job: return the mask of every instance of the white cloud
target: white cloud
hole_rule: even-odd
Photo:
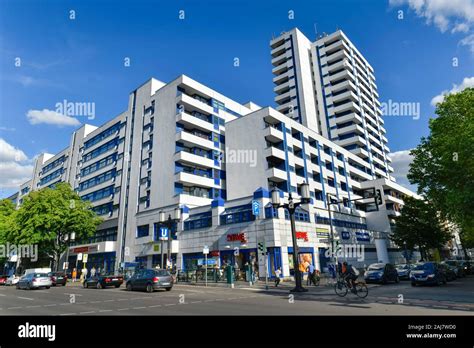
[[[451,29],[451,33],[469,33],[471,26],[474,22],[474,0],[389,0],[390,6],[401,6],[406,5],[415,12],[417,16],[425,19],[427,24],[433,24],[443,33]],[[474,53],[474,34],[472,34],[460,41],[460,45],[470,46],[471,53]]]
[[[5,139],[0,138],[0,162],[13,161],[24,161],[28,158],[27,157],[23,151],[11,145],[4,140]]]
[[[43,123],[47,124],[51,124],[59,126],[77,126],[81,124],[78,120],[72,117],[64,115],[52,110],[45,109],[41,110],[28,110],[27,117],[30,123],[30,124],[34,125]]]
[[[18,189],[18,186],[31,178],[33,171],[32,159],[31,161],[23,151],[13,146],[0,137],[0,171],[2,174],[0,177],[0,189]]]
[[[413,156],[408,153],[412,150],[401,150],[403,151],[394,152],[389,155],[392,160],[391,166],[395,169],[392,175],[396,179],[397,183],[415,192],[417,191],[416,185],[413,185],[408,181],[407,176],[409,169],[410,164],[413,160]]]
[[[432,106],[436,106],[439,103],[443,101],[446,94],[452,94],[457,93],[463,90],[468,87],[474,87],[474,76],[472,77],[465,77],[460,85],[453,84],[453,86],[451,90],[445,90],[443,91],[438,95],[432,98],[431,103]]]
[[[471,52],[474,53],[474,34],[471,34],[460,41],[459,44],[463,46],[468,46]]]
[[[0,126],[0,131],[12,131],[12,132],[16,131],[16,129],[11,127],[8,127]]]

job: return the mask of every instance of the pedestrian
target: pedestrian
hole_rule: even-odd
[[[281,270],[279,267],[276,271],[275,269],[275,287],[279,287],[278,286],[280,282]]]
[[[308,272],[307,279],[307,286],[312,284],[316,285],[316,283],[314,279],[314,270],[315,270],[314,266],[310,263],[307,268],[306,271]]]
[[[95,277],[96,273],[96,269],[94,265],[91,270],[91,277]]]
[[[87,268],[83,268],[82,271],[82,272],[81,276],[83,281],[85,281],[87,278],[88,271]]]
[[[75,282],[76,282],[77,278],[77,269],[75,268],[73,268],[72,275],[72,281]]]

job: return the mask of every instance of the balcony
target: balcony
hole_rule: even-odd
[[[282,141],[283,141],[283,132],[275,127],[269,126],[268,127],[264,129],[264,135],[265,139],[271,142],[276,143]]]
[[[286,171],[274,167],[266,170],[266,174],[267,178],[274,182],[279,182],[286,181],[287,179],[287,175]]]
[[[212,159],[200,156],[184,151],[180,151],[174,154],[174,161],[180,162],[183,163],[195,165],[197,164],[204,167],[211,168],[218,168],[214,165],[214,161]]]
[[[279,65],[287,61],[288,57],[287,58],[287,54],[285,54],[286,50],[285,51],[281,51],[281,54],[272,57],[275,57],[273,58],[272,58],[271,62],[274,67]]]
[[[213,124],[202,119],[185,112],[180,112],[182,113],[178,113],[176,117],[176,121],[181,123],[191,128],[196,128],[202,130],[206,132],[210,132],[214,131],[214,126]]]
[[[357,148],[350,150],[349,151],[357,156],[365,159],[369,157],[369,155],[367,151],[364,148],[358,147]]]
[[[278,84],[277,85],[283,82],[284,81],[288,81],[291,73],[290,71],[287,72],[274,77],[273,78],[272,80],[274,84]]]
[[[292,95],[292,91],[290,89],[288,92],[278,95],[274,98],[274,101],[278,104],[284,104],[290,101],[292,99],[290,99]]]
[[[272,69],[272,74],[277,75],[284,73],[289,70],[289,62],[286,61],[278,66],[277,66]]]
[[[348,102],[343,104],[336,107],[333,107],[332,112],[333,114],[337,113],[341,113],[348,110],[354,110],[360,112],[360,108],[355,102],[351,101]]]
[[[210,140],[206,138],[190,133],[189,131],[182,130],[177,133],[176,134],[176,141],[182,142],[185,146],[192,147],[196,145],[197,146],[202,148],[214,150],[214,143]]]
[[[265,157],[273,157],[283,160],[287,159],[286,158],[285,153],[284,151],[273,146],[272,146],[265,148]]]
[[[207,187],[220,188],[220,185],[218,185],[214,184],[214,179],[190,173],[182,172],[180,172],[175,174],[175,181],[177,182],[184,183],[190,185],[203,187]]]
[[[212,106],[209,105],[204,102],[194,98],[184,93],[180,93],[176,98],[177,104],[181,104],[181,103],[188,107],[188,109],[192,110],[196,109],[205,113],[212,114],[213,110]]]
[[[275,86],[273,90],[275,94],[281,94],[285,93],[289,91],[290,87],[289,81],[288,81],[276,86]]]

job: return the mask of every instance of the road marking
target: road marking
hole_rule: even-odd
[[[17,298],[22,299],[29,300],[33,301],[35,299],[31,298],[17,296]]]
[[[134,307],[132,308],[136,310],[139,309],[143,309],[147,308],[143,306],[144,307],[140,306],[142,307]]]
[[[173,303],[171,304],[165,304],[165,306],[172,306],[177,305]]]
[[[46,307],[57,306],[57,304],[50,304],[46,305],[43,305],[43,307]]]
[[[89,311],[85,312],[81,312],[78,314],[91,314],[97,312],[95,311]]]
[[[42,307],[40,305],[37,305],[33,306],[28,306],[25,308],[35,308]]]
[[[64,295],[69,295],[80,296],[84,296],[80,294],[68,293],[64,293]]]
[[[191,301],[193,302],[189,302],[192,303],[202,303],[202,301]]]
[[[203,301],[206,302],[211,302],[216,301],[212,299],[208,299],[208,300]]]
[[[103,301],[101,301],[92,301],[89,303],[99,303]]]
[[[10,307],[8,309],[10,310],[15,309],[19,309],[23,307]]]
[[[129,308],[120,308],[122,309],[117,309],[117,311],[123,311],[131,309]]]
[[[147,307],[151,308],[161,307],[163,305],[152,305]]]
[[[102,302],[113,302],[116,300],[110,299],[112,300],[106,300]]]
[[[75,315],[78,313],[63,313],[58,315],[60,315],[60,316]]]
[[[109,310],[111,309],[107,310],[99,310],[99,312],[111,312],[114,310]]]
[[[4,294],[0,294],[0,296],[7,296]]]
[[[130,299],[117,299],[117,301],[127,301]]]

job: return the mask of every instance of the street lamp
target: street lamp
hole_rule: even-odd
[[[310,195],[309,184],[303,183],[300,188],[301,188],[301,198],[300,202],[294,202],[294,201],[290,192],[288,199],[288,203],[281,204],[280,198],[280,194],[279,190],[275,186],[271,192],[272,205],[274,209],[283,208],[287,209],[290,216],[292,237],[293,251],[293,260],[295,280],[295,288],[289,291],[292,292],[304,292],[309,291],[302,286],[302,275],[299,269],[298,248],[297,243],[295,221],[295,217],[294,215],[297,208],[298,207],[303,204],[308,204],[310,201]]]
[[[166,220],[166,215],[164,211],[160,211],[159,214],[159,222],[165,226],[168,230],[167,257],[167,262],[170,262],[170,266],[171,264],[171,256],[172,252],[171,247],[172,246],[171,233],[173,227],[175,223],[179,222],[181,219],[181,210],[179,207],[175,207],[172,218],[171,214],[168,214],[168,218]],[[167,268],[163,266],[163,248],[161,248],[161,255],[162,255],[161,259],[162,267]]]

